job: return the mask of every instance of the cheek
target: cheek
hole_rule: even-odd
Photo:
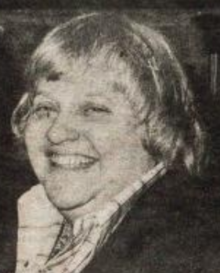
[[[43,141],[44,141],[44,136],[45,136],[44,132],[41,127],[36,124],[32,123],[28,123],[25,132],[25,142],[27,149],[31,151],[31,150],[36,149],[41,146]]]
[[[35,149],[40,149],[40,147],[43,148],[46,142],[46,136],[48,129],[50,125],[46,123],[36,121],[34,118],[30,119],[27,124],[25,130],[25,142],[28,150],[32,150],[32,146],[34,150]]]
[[[100,128],[95,130],[91,130],[89,133],[89,137],[92,143],[100,154],[103,160],[112,157],[113,161],[115,159],[113,157],[123,157],[128,155],[128,153],[132,153],[142,148],[141,137],[135,132],[135,128],[128,127],[124,126],[117,126],[119,127],[113,126],[109,126],[104,128]]]
[[[45,128],[34,123],[28,123],[26,127],[24,139],[25,139],[25,143],[28,155],[32,166],[37,175],[41,173],[45,172],[46,162],[45,152],[46,144],[46,137],[45,139],[46,132]]]

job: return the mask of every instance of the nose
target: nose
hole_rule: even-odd
[[[57,118],[50,127],[47,132],[46,136],[50,143],[51,142],[53,144],[60,144],[66,141],[74,141],[78,140],[80,136],[79,131],[79,129],[78,131],[75,125],[74,127],[73,121],[71,121],[68,119],[64,117],[57,117]]]

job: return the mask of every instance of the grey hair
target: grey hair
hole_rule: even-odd
[[[137,110],[142,120],[146,125],[146,137],[143,141],[143,145],[154,157],[158,161],[162,160],[172,166],[177,163],[183,166],[193,174],[198,174],[201,170],[204,159],[205,134],[201,127],[201,123],[194,106],[193,94],[189,86],[185,73],[166,40],[160,33],[123,15],[100,12],[77,17],[53,29],[43,40],[34,53],[27,68],[28,91],[23,97],[14,112],[12,118],[12,128],[17,137],[22,138],[36,91],[38,81],[43,78],[49,81],[55,81],[71,70],[71,62],[80,57],[91,58],[102,50],[106,51],[106,58],[116,55],[130,67],[133,73],[134,80],[138,81],[143,99],[139,104]],[[137,94],[126,94],[134,103],[137,99]]]

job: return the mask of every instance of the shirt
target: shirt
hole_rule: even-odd
[[[127,213],[143,191],[148,188],[160,177],[167,171],[163,163],[159,164],[137,181],[128,186],[110,201],[105,204],[102,210],[77,218],[72,227],[53,206],[47,198],[41,185],[36,186],[19,199],[19,221],[18,244],[18,256],[16,273],[44,273],[48,272],[57,273],[80,273],[89,263],[102,247],[124,218]]]

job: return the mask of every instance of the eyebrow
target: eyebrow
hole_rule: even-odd
[[[125,87],[122,85],[115,82],[114,82],[113,86],[110,87],[105,90],[97,91],[92,92],[88,94],[87,95],[88,98],[106,99],[108,102],[113,103],[114,103],[110,95],[108,94],[111,93],[120,94],[124,95],[126,87]],[[125,98],[126,100],[126,97]]]
[[[38,100],[40,100],[42,97],[42,99],[46,99],[52,102],[58,106],[58,103],[52,98],[47,95],[44,94],[40,92],[35,95],[37,96],[35,96],[33,101]]]
[[[47,95],[41,91],[37,91],[39,92],[36,92],[36,94],[34,98],[35,99],[39,97],[45,98],[53,100],[52,98],[51,98]]]
[[[123,84],[119,82],[113,81],[113,82],[110,88],[107,88],[106,92],[104,91],[105,92],[101,91],[102,92],[97,91],[93,93],[93,92],[87,95],[90,96],[98,96],[104,94],[108,94],[108,92],[118,93],[123,94],[127,91],[126,90],[127,87]]]

